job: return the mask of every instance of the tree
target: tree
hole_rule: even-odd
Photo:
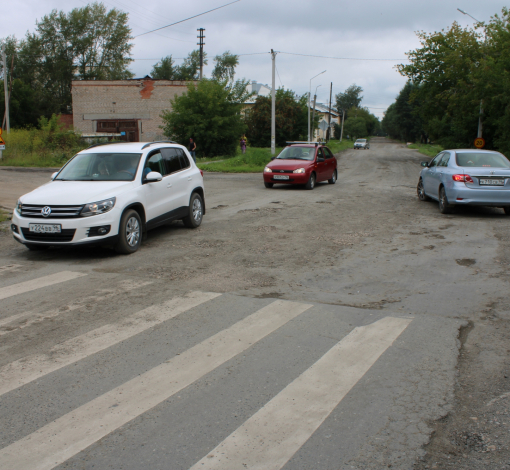
[[[171,55],[161,58],[161,61],[155,64],[150,74],[153,79],[157,79],[174,80],[174,63]]]
[[[409,102],[417,102],[417,112],[422,120],[424,129],[431,137],[446,147],[465,147],[470,145],[476,135],[481,94],[477,89],[475,81],[477,70],[483,60],[484,54],[480,34],[471,29],[464,29],[455,22],[448,30],[429,34],[422,32],[418,33],[422,47],[408,53],[410,64],[398,65],[399,72],[413,82],[414,86],[409,96]]]
[[[366,125],[366,121],[361,117],[351,117],[346,120],[344,126],[344,134],[349,135],[350,138],[354,139],[368,136],[368,134]]]
[[[194,50],[189,53],[187,58],[184,59],[183,63],[175,68],[174,76],[173,80],[190,81],[199,79],[200,63],[200,50]],[[207,66],[207,55],[204,51],[203,56],[203,64]]]
[[[239,64],[238,56],[234,54],[230,54],[230,51],[225,51],[222,55],[218,55],[213,59],[216,63],[212,73],[212,77],[217,80],[222,81],[233,81],[235,74],[235,67]]]
[[[43,113],[42,109],[38,107],[39,103],[36,96],[36,91],[19,79],[12,80],[12,87],[10,97],[10,123],[11,127],[16,128],[36,126],[39,118]],[[0,109],[5,110],[5,96],[3,86],[4,82],[0,81]],[[3,119],[3,112],[0,119]]]
[[[346,89],[344,93],[340,93],[336,95],[336,106],[338,111],[346,110],[346,120],[347,118],[347,110],[353,108],[358,108],[363,98],[360,94],[364,91],[360,86],[354,84]]]
[[[293,91],[281,88],[276,91],[275,95],[276,145],[280,146],[284,146],[287,141],[299,140],[307,135],[307,121],[308,117],[307,102],[307,95],[298,98]],[[260,147],[266,147],[270,145],[271,139],[271,97],[258,96],[254,105],[247,114],[246,122],[248,127],[248,136],[252,145]],[[318,124],[318,116],[315,123]]]
[[[71,90],[71,80],[76,79],[121,79],[133,77],[127,67],[132,60],[129,56],[132,46],[129,42],[131,31],[127,23],[127,14],[114,9],[107,11],[103,3],[94,3],[81,8],[76,8],[67,13],[54,10],[48,15],[44,16],[37,24],[35,33],[28,33],[24,39],[18,42],[15,38],[8,38],[2,42],[9,44],[14,58],[13,77],[19,79],[34,90],[37,102],[35,107],[39,109],[40,102],[45,115],[49,117],[52,113],[67,112],[72,103]]]
[[[161,115],[164,123],[163,129],[165,136],[184,145],[188,143],[191,136],[197,144],[197,155],[211,157],[221,155],[235,155],[238,145],[240,136],[245,132],[246,126],[241,115],[241,110],[247,95],[246,91],[247,81],[242,80],[231,86],[213,79],[203,79],[196,84],[189,83],[185,94],[176,97],[171,101],[172,109]]]

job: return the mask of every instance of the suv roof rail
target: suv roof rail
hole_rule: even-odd
[[[323,144],[320,142],[312,141],[314,142],[302,141],[293,141],[291,142],[287,142],[285,143],[290,145],[295,144],[312,144],[316,146]]]
[[[117,141],[113,142],[105,142],[93,144],[90,146],[86,148],[88,149],[93,148],[99,146],[115,144],[121,144],[126,143],[123,141]]]
[[[167,140],[169,141],[156,141],[150,142],[146,144],[142,147],[142,150],[152,145],[152,144],[163,143],[170,143],[175,144],[178,142]]]

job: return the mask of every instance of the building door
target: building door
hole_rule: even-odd
[[[98,120],[97,123],[97,133],[112,133],[120,134],[122,135],[118,138],[122,141],[131,142],[139,142],[138,120]]]

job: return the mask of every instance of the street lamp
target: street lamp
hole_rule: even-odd
[[[478,138],[482,138],[482,130],[483,124],[482,124],[483,104],[483,99],[481,99],[480,104],[479,118],[478,125],[478,129],[477,136]],[[480,21],[468,13],[463,10],[459,8],[456,9],[463,14],[468,16],[470,17],[478,23],[482,23]],[[484,32],[484,36],[485,38],[485,34]]]
[[[456,9],[463,14],[468,16],[475,20],[476,22],[481,23],[481,21],[480,21],[468,13],[463,10],[459,8]]]
[[[317,85],[314,96],[314,103],[313,101],[314,109],[312,115],[312,119],[311,124],[312,122],[312,129],[315,117],[316,100],[317,90],[321,85]],[[314,139],[315,138],[314,133],[315,135],[314,128],[312,134],[312,139]],[[310,137],[308,141],[311,142]]]
[[[308,112],[308,142],[310,142],[310,113],[311,95],[311,81],[318,76],[326,72],[326,70],[323,71],[310,79],[309,93]]]

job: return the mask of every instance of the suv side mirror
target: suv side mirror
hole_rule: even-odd
[[[428,162],[424,161],[422,163],[421,161],[421,166],[423,167],[427,167],[429,166]]]
[[[317,162],[323,162],[326,160],[324,158],[320,157],[318,157],[317,160]]]
[[[146,175],[145,182],[149,183],[161,181],[162,180],[162,176],[159,172],[153,171],[151,171]]]
[[[271,161],[272,161],[277,157],[272,156],[274,157],[271,157]]]

